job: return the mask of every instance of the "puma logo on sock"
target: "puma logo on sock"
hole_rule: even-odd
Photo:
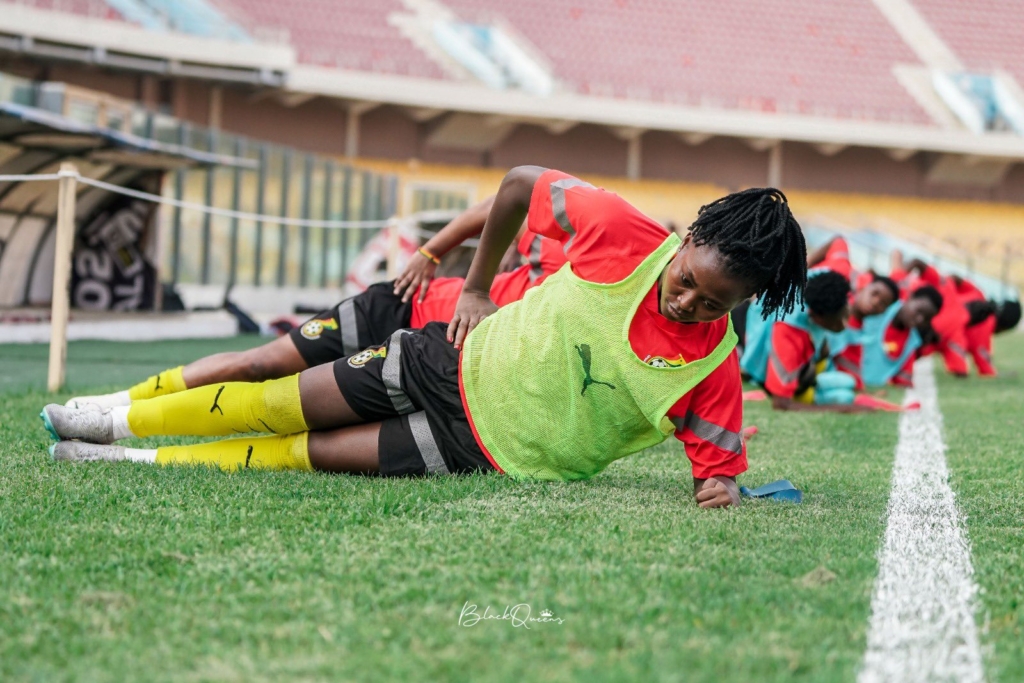
[[[225,386],[221,386],[218,391],[216,395],[212,406],[209,412],[212,413],[216,410],[219,411],[221,415],[224,415],[222,408],[218,404],[219,399],[221,395],[225,388]]]

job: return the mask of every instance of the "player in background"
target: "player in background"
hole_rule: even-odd
[[[961,300],[968,312],[969,318],[965,331],[966,349],[973,361],[979,375],[983,377],[993,377],[998,374],[993,362],[992,351],[992,340],[994,335],[1015,328],[1021,319],[1021,307],[1019,302],[1011,300],[999,303],[992,300],[987,300],[983,292],[973,283],[956,275],[950,275],[950,279],[954,282]]]
[[[853,382],[834,372],[822,372],[829,355],[828,341],[830,334],[843,333],[850,311],[850,285],[844,275],[826,268],[820,268],[809,275],[803,294],[803,306],[778,320],[763,320],[761,302],[752,302],[747,313],[747,341],[741,364],[743,371],[771,397],[773,409],[785,410],[847,412],[862,412],[867,409],[853,404]],[[819,382],[825,391],[814,391]]]
[[[865,319],[882,314],[899,299],[900,292],[896,283],[890,278],[869,272],[858,275],[854,273],[846,240],[839,235],[825,242],[808,255],[809,275],[821,269],[826,269],[843,275],[851,285],[852,290],[849,297],[850,313],[843,333],[829,335],[829,352],[832,365],[854,378],[854,390],[859,391],[864,388],[860,375],[861,336],[863,332]]]
[[[240,432],[272,432],[278,435],[145,450],[62,441],[54,446],[54,458],[78,460],[133,460],[158,464],[205,463],[228,469],[251,467],[401,475],[497,470],[518,478],[571,480],[591,477],[615,460],[677,435],[693,465],[694,495],[701,507],[721,507],[739,503],[735,476],[747,468],[740,431],[741,387],[728,311],[755,294],[766,315],[794,309],[807,274],[803,237],[781,191],[754,188],[703,206],[684,241],[615,196],[561,172],[521,166],[505,176],[451,323],[398,333],[383,346],[286,378],[260,384],[226,383],[147,400],[103,413],[50,405],[43,410],[48,429],[61,437],[103,443],[133,435],[168,434],[227,436]],[[501,257],[528,211],[530,231],[561,241],[572,268],[560,269],[516,304],[498,309],[488,295]]]
[[[370,346],[382,344],[398,329],[420,328],[432,321],[450,322],[463,286],[463,278],[433,278],[441,257],[465,240],[480,234],[494,200],[493,196],[461,213],[417,251],[401,275],[394,281],[371,285],[367,290],[321,312],[280,338],[249,350],[214,354],[188,364],[164,371],[124,390],[102,395],[76,397],[66,402],[69,407],[91,407],[104,409],[221,382],[238,381],[261,381],[283,377],[354,354]],[[492,299],[500,306],[519,300],[530,287],[536,286],[566,262],[560,243],[523,229],[516,243],[517,250],[510,249],[503,264],[505,271],[495,277],[491,292]],[[520,255],[527,260],[519,266]]]
[[[915,291],[923,284],[933,286],[942,296],[942,309],[931,319],[930,328],[923,329],[924,344],[918,352],[918,357],[937,352],[941,354],[948,372],[957,377],[963,378],[968,376],[966,329],[970,316],[962,302],[955,283],[952,279],[944,277],[933,267],[919,259],[913,259],[904,267],[901,253],[893,252],[893,267],[890,274],[893,279],[903,283],[903,288],[909,291]]]

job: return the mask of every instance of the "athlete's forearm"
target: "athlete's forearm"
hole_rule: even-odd
[[[807,266],[811,267],[823,261],[827,255],[828,251],[832,244],[837,238],[833,237],[823,244],[808,254],[807,259]]]
[[[775,410],[803,412],[827,412],[848,413],[871,412],[872,408],[865,406],[854,404],[809,404],[800,402],[786,397],[772,396],[772,405]]]
[[[488,215],[495,200],[495,196],[491,196],[464,211],[456,217],[424,244],[423,248],[432,255],[440,258],[467,239],[479,236],[483,229]]]
[[[540,176],[546,169],[534,166],[521,166],[511,170],[505,177],[495,198],[481,235],[480,243],[469,270],[464,287],[466,291],[489,292],[490,288],[503,256],[517,234],[522,223],[527,214],[534,185]]]

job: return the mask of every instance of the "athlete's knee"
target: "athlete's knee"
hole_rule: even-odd
[[[257,382],[280,378],[295,373],[297,369],[289,367],[278,358],[265,347],[259,347],[248,351],[238,352],[234,362],[238,379],[242,381]]]

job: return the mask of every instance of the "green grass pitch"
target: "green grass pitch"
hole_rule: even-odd
[[[176,681],[387,680],[560,681],[854,681],[863,652],[897,433],[895,414],[835,416],[772,413],[764,403],[748,406],[746,422],[761,428],[749,451],[748,486],[788,477],[806,492],[803,506],[758,502],[730,511],[701,511],[692,504],[688,463],[675,441],[618,463],[589,483],[519,485],[498,476],[391,481],[303,474],[167,469],[128,464],[56,465],[46,455],[48,439],[36,415],[45,402],[46,347],[0,345],[0,680]],[[1024,680],[1024,468],[1021,407],[1024,402],[1024,336],[1000,338],[996,358],[1005,375],[995,380],[955,381],[940,371],[940,396],[953,486],[967,520],[980,596],[979,616],[989,681]],[[70,346],[69,388],[77,393],[121,388],[157,371],[209,353],[259,343],[242,338],[212,342],[76,343]],[[495,610],[522,603],[562,620],[515,627],[503,620],[459,626],[459,615],[466,602]]]

